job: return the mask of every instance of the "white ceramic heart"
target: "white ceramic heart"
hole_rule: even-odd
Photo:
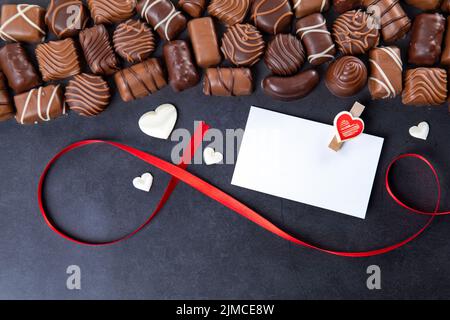
[[[421,122],[418,126],[414,126],[410,128],[409,132],[411,136],[418,139],[427,140],[430,131],[430,127],[428,123],[426,122]]]
[[[210,147],[206,147],[203,153],[204,160],[206,165],[211,165],[221,163],[223,160],[223,156],[220,152],[216,152],[213,148]]]
[[[161,105],[153,111],[148,112],[143,115],[142,116],[139,121],[139,128],[146,134],[152,137],[163,139],[168,139],[170,136],[175,126],[177,119],[177,111],[174,105],[168,104]]]
[[[152,186],[153,182],[153,176],[149,173],[144,173],[141,177],[137,177],[133,180],[133,184],[135,188],[142,191],[149,192]]]

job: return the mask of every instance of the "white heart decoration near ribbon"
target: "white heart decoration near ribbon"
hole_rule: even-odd
[[[206,147],[203,154],[204,160],[206,165],[211,165],[221,163],[223,160],[223,156],[220,152],[216,152],[213,148],[209,147]]]
[[[418,126],[414,126],[410,128],[409,132],[411,136],[418,139],[427,140],[430,131],[430,127],[428,123],[426,122],[421,122]]]
[[[146,134],[152,137],[163,139],[168,139],[170,136],[175,126],[177,119],[177,111],[174,105],[168,104],[161,105],[153,111],[148,112],[143,115],[142,116],[139,121],[139,128]]]
[[[152,186],[153,182],[153,176],[149,173],[144,173],[141,177],[137,177],[133,180],[133,184],[135,188],[142,191],[149,192]]]

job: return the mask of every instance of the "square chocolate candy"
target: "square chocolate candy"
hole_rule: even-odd
[[[43,44],[38,45],[36,49],[36,54],[42,76],[44,81],[61,80],[76,75],[80,73],[80,64],[74,41],[73,39],[69,38],[68,39],[57,41],[53,41]]]
[[[19,42],[38,43],[43,41],[45,37],[45,9],[37,5],[19,4],[3,4],[1,10],[1,19],[0,36],[3,40],[8,41]]]
[[[17,122],[21,124],[37,124],[37,123],[49,121],[66,113],[63,90],[60,85],[49,85],[49,86],[37,88],[25,93],[15,96],[14,99],[17,111],[16,118]]]

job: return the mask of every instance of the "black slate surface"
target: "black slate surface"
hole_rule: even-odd
[[[109,109],[98,117],[90,119],[79,117],[74,113],[43,125],[24,127],[10,121],[0,124],[0,299],[78,299],[89,298],[186,299],[214,298],[285,299],[366,298],[371,299],[448,298],[450,294],[449,219],[439,217],[426,233],[410,245],[386,255],[367,259],[339,258],[292,245],[268,233],[183,184],[176,189],[171,199],[151,225],[130,240],[110,247],[91,248],[75,245],[55,235],[45,224],[39,212],[37,200],[37,183],[44,166],[57,151],[71,143],[84,139],[99,138],[122,142],[167,159],[175,142],[153,139],[140,132],[136,122],[142,114],[166,102],[174,103],[180,112],[176,128],[193,129],[194,120],[203,120],[219,130],[244,128],[250,106],[254,105],[319,122],[331,123],[337,113],[350,107],[356,98],[369,106],[364,115],[368,132],[386,139],[366,221],[231,186],[233,166],[191,166],[189,170],[231,194],[279,225],[306,240],[338,250],[363,250],[377,248],[406,238],[423,225],[426,219],[406,212],[388,198],[384,185],[384,173],[390,160],[401,153],[418,152],[428,157],[436,166],[442,180],[443,208],[450,208],[449,142],[450,118],[447,107],[419,108],[403,106],[399,100],[371,102],[367,89],[355,98],[339,99],[330,95],[323,82],[307,99],[289,103],[281,103],[264,96],[258,85],[255,94],[245,98],[219,98],[203,96],[200,86],[177,95],[168,87],[153,96],[126,104],[121,102],[117,92]],[[139,161],[105,146],[93,146],[69,155],[51,170],[45,191],[48,206],[56,222],[72,234],[92,240],[107,240],[125,234],[144,221],[155,206],[169,178]],[[414,204],[431,210],[434,206],[436,190],[431,174],[421,165],[407,160],[395,171],[396,185]],[[134,189],[131,184],[132,178],[150,170],[155,176],[154,187],[149,195]],[[367,267],[374,264],[380,266],[382,273],[382,290],[371,291],[366,288]],[[80,265],[82,276],[82,290],[69,291],[66,287],[68,265]],[[427,142],[414,139],[408,135],[408,128],[422,121],[430,122],[431,133]],[[257,84],[268,72],[261,62],[254,71]],[[35,0],[35,4],[46,6],[48,2]],[[0,1],[0,3],[18,3],[30,1]],[[412,16],[418,12],[405,5]],[[408,40],[399,42],[405,50]],[[332,22],[333,12],[326,15]]]

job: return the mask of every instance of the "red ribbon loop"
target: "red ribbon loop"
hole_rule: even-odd
[[[437,172],[431,163],[422,156],[415,154],[409,154],[403,155],[393,160],[386,173],[386,187],[389,194],[399,205],[415,213],[431,216],[425,225],[418,231],[408,238],[396,244],[379,249],[361,252],[344,252],[328,250],[303,241],[284,231],[236,199],[198,177],[186,171],[187,164],[192,158],[202,142],[204,135],[209,128],[206,124],[202,123],[197,129],[190,143],[189,152],[184,155],[181,164],[177,166],[150,154],[120,143],[100,140],[86,140],[75,143],[63,149],[48,163],[40,179],[38,189],[38,200],[40,210],[48,226],[61,237],[77,244],[92,246],[100,246],[116,244],[133,236],[147,226],[162,208],[179,182],[183,182],[240,215],[273,234],[297,245],[309,248],[337,256],[358,258],[375,256],[387,253],[406,245],[423,233],[430,225],[436,216],[450,214],[450,212],[438,212],[441,198],[441,188]],[[145,222],[130,234],[116,240],[99,243],[94,243],[74,238],[57,227],[49,217],[44,207],[43,188],[47,174],[55,162],[66,154],[76,149],[93,144],[107,144],[123,151],[173,176],[155,210]],[[416,158],[426,163],[433,173],[438,187],[438,197],[435,212],[425,212],[410,207],[403,203],[393,192],[389,183],[389,177],[392,167],[400,160],[406,158]]]

